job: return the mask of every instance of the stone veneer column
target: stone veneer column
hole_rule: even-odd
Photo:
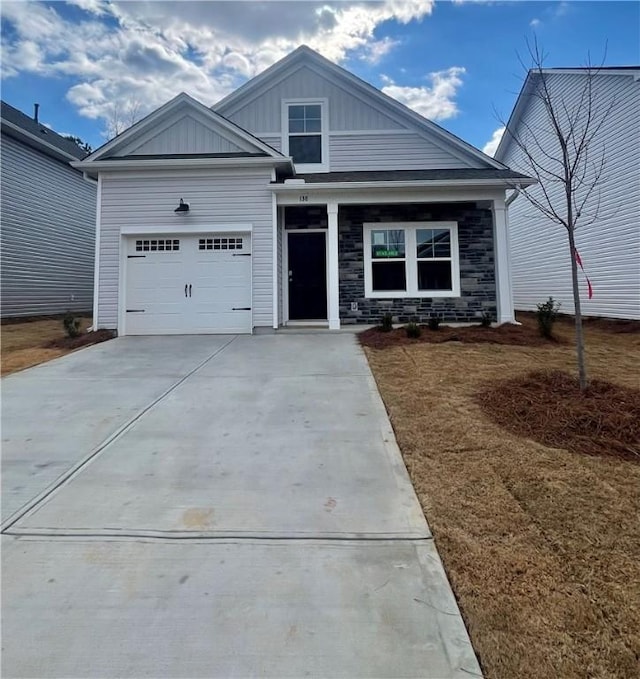
[[[336,202],[327,203],[328,228],[327,239],[328,279],[327,283],[328,287],[328,315],[329,329],[335,330],[340,329],[339,304],[339,270],[338,247],[338,206]]]

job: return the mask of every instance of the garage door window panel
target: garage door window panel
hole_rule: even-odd
[[[136,241],[136,246],[135,248],[137,252],[172,252],[180,250],[180,241],[177,239],[141,239]]]

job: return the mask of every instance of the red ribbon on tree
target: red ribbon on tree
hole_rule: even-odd
[[[592,285],[586,273],[580,256],[576,248],[575,251],[575,255],[576,261],[582,270],[588,285],[588,298],[592,300],[593,294],[593,290]]]

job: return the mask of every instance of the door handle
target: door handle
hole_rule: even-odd
[[[188,286],[189,285],[185,284],[185,289],[184,291],[185,297],[186,299],[187,295]]]
[[[188,287],[189,289],[189,297],[191,298],[192,289],[192,285],[190,283]]]

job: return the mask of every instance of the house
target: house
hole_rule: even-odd
[[[598,68],[592,80],[593,109],[598,121],[611,106],[589,152],[589,163],[596,166],[604,156],[604,170],[600,184],[587,205],[586,220],[576,231],[576,246],[594,294],[589,299],[587,278],[579,271],[582,315],[640,320],[640,67]],[[561,312],[574,313],[570,256],[566,230],[543,215],[521,195],[508,206],[510,250],[515,309],[533,310],[550,296],[561,303]],[[569,111],[575,110],[589,77],[587,69],[550,68],[528,74],[508,124],[508,132],[504,134],[495,155],[496,160],[527,173],[529,166],[513,139],[522,137],[528,130],[544,130],[546,116],[536,90],[543,78],[556,101],[563,101]],[[543,143],[540,148],[530,145],[538,161],[543,151],[558,158],[552,135],[538,136]],[[554,199],[563,200],[559,184],[548,183],[545,187],[535,186],[529,190],[534,197],[540,197],[544,187]],[[595,221],[588,223],[598,207]]]
[[[1,106],[1,192],[1,317],[37,316],[73,312],[88,312],[92,309],[94,265],[96,200],[96,184],[83,179],[83,173],[69,164],[87,155],[79,146],[40,123],[38,119],[38,104],[33,118],[2,101]]]
[[[98,257],[94,316],[98,327],[117,329],[120,334],[209,333],[245,333],[299,324],[323,325],[335,330],[348,323],[375,323],[387,312],[399,321],[426,320],[431,314],[448,321],[478,322],[484,313],[501,323],[513,321],[507,251],[505,189],[517,182],[525,186],[531,182],[303,45],[210,109],[183,93],[74,166],[98,180]]]

